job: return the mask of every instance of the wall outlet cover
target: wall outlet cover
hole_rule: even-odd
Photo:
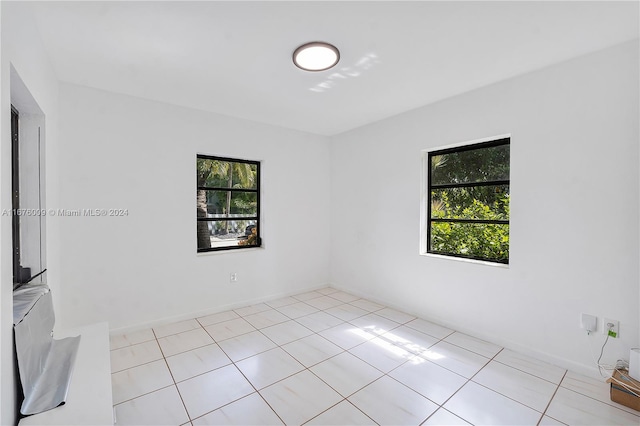
[[[604,334],[608,334],[610,337],[614,338],[618,338],[619,336],[619,321],[608,318],[604,318],[603,321],[602,333]],[[608,324],[613,324],[613,326],[610,330]]]
[[[593,316],[594,315],[584,314],[585,313],[581,314],[581,328],[585,329],[588,332],[592,332],[597,330],[597,317]]]

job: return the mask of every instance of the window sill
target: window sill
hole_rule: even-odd
[[[265,246],[261,246],[259,247],[253,247],[241,249],[223,250],[219,250],[200,252],[196,252],[196,256],[198,257],[202,256],[217,255],[235,253],[242,253],[252,251],[256,251],[263,250]]]
[[[486,266],[495,267],[503,269],[509,269],[511,265],[507,264],[485,261],[474,259],[469,259],[460,257],[448,256],[430,253],[421,252],[420,255],[423,256],[452,261],[462,262],[476,264]]]

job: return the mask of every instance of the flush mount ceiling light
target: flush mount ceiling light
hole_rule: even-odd
[[[340,54],[337,48],[330,44],[323,42],[311,42],[298,47],[293,54],[293,61],[295,65],[301,69],[308,71],[321,71],[329,69],[336,65],[340,58]]]

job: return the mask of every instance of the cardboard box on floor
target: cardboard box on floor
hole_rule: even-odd
[[[620,370],[622,371],[615,370],[613,376],[606,381],[611,385],[610,394],[611,400],[618,403],[626,406],[635,410],[640,411],[640,386],[640,382],[631,378],[626,370]]]

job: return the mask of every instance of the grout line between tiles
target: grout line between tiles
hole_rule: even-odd
[[[567,371],[566,370],[561,379],[557,385],[552,396],[546,406],[538,423],[539,425],[546,414],[546,413],[548,409],[555,397],[560,387],[560,385],[564,379],[567,373]],[[556,420],[558,419],[553,419]]]
[[[576,390],[571,389],[560,385],[559,387],[561,387],[565,390],[579,395],[590,399],[601,404],[607,405],[610,407],[623,412],[629,414],[636,416],[640,421],[640,415],[637,414],[626,410],[612,404],[593,397]]]
[[[279,345],[271,339],[266,334],[262,333],[262,334],[274,343],[279,348],[293,358],[293,359],[304,367],[304,369],[279,380],[269,385],[260,389],[263,390],[274,385],[306,370],[307,371],[324,383],[333,391],[342,398],[342,399],[335,404],[322,411],[315,416],[305,421],[304,423],[307,423],[320,415],[334,407],[340,403],[344,401],[348,401],[346,396],[345,397],[332,386],[312,371],[311,368],[312,367],[335,357],[346,352],[349,352],[349,350],[343,348],[330,341],[320,334],[309,329],[294,319],[291,320],[294,321],[298,324],[301,325],[311,331],[313,333],[311,335],[302,337],[297,339],[290,342],[285,343],[285,345],[305,338],[310,336],[314,334],[340,348],[342,351],[319,362],[308,367],[304,364],[292,354],[291,354],[285,349],[281,347],[284,345]],[[262,395],[258,389],[257,391],[273,411],[277,413],[266,400]],[[330,315],[332,315],[325,310],[319,310]],[[337,318],[344,323],[348,323],[340,318]],[[369,382],[371,383],[366,384],[363,388],[367,386],[374,382]],[[281,421],[283,420],[278,414]],[[354,353],[350,355],[355,356]],[[363,344],[367,342],[362,342]],[[360,390],[359,388],[356,392]],[[367,414],[363,412],[363,414]],[[360,410],[356,407],[360,411]]]
[[[302,425],[306,425],[313,420],[317,418],[326,412],[330,410],[343,402],[345,402],[349,404],[359,411],[373,422],[374,424],[379,425],[379,423],[378,423],[352,403],[346,398],[345,398],[321,412],[315,416],[302,423]]]
[[[181,394],[180,390],[177,385],[177,383],[166,358],[167,358],[164,354],[164,352],[157,338],[157,335],[155,334],[155,330],[152,330],[156,339],[158,345],[163,356],[163,359],[172,379],[173,383],[173,387],[174,386],[179,396],[186,414],[188,419],[190,424],[191,420],[191,415],[188,410],[185,403],[184,399]]]
[[[444,408],[444,405],[449,401],[462,389],[470,382],[471,382],[474,377],[491,362],[491,360],[501,352],[505,348],[501,348],[494,356],[494,357],[490,359],[475,373],[470,377],[466,381],[463,385],[458,388],[455,392],[440,405],[441,408]],[[472,423],[458,414],[452,411],[450,412],[463,420],[468,423],[472,424]],[[443,338],[441,341],[445,340]]]
[[[492,360],[500,364],[514,369],[545,381],[554,385],[560,386],[560,382],[561,383],[563,378],[567,371],[566,369],[562,377],[558,383],[556,383],[552,381],[539,376],[530,372],[506,363],[502,361],[495,359]]]
[[[269,407],[280,420],[284,425],[285,423],[277,412],[273,408],[265,399],[260,393],[256,387],[248,378],[244,373],[228,355],[223,348],[220,348],[227,357],[231,360],[231,364],[227,365],[233,365],[236,369],[244,378],[254,390],[254,392],[229,402],[210,411],[205,413],[201,416],[198,416],[196,419],[203,417],[213,412],[245,398],[255,393],[259,395],[260,397]],[[191,419],[191,421],[195,420],[195,419]]]
[[[144,396],[149,395],[158,391],[166,389],[171,387],[175,385],[173,384],[168,384],[170,385],[163,386],[154,390],[147,392],[117,403],[113,405],[114,409],[117,406],[133,400]]]
[[[634,415],[640,418],[640,415],[635,412],[628,411],[630,407],[621,408],[617,405],[614,405],[610,399],[604,400],[599,399],[587,393],[589,391],[584,391],[577,389],[573,389],[567,386],[563,386],[563,382],[569,372],[570,371],[566,371],[565,374],[559,384],[559,386],[566,390],[583,396],[591,399],[598,402],[605,404],[617,409]]]

